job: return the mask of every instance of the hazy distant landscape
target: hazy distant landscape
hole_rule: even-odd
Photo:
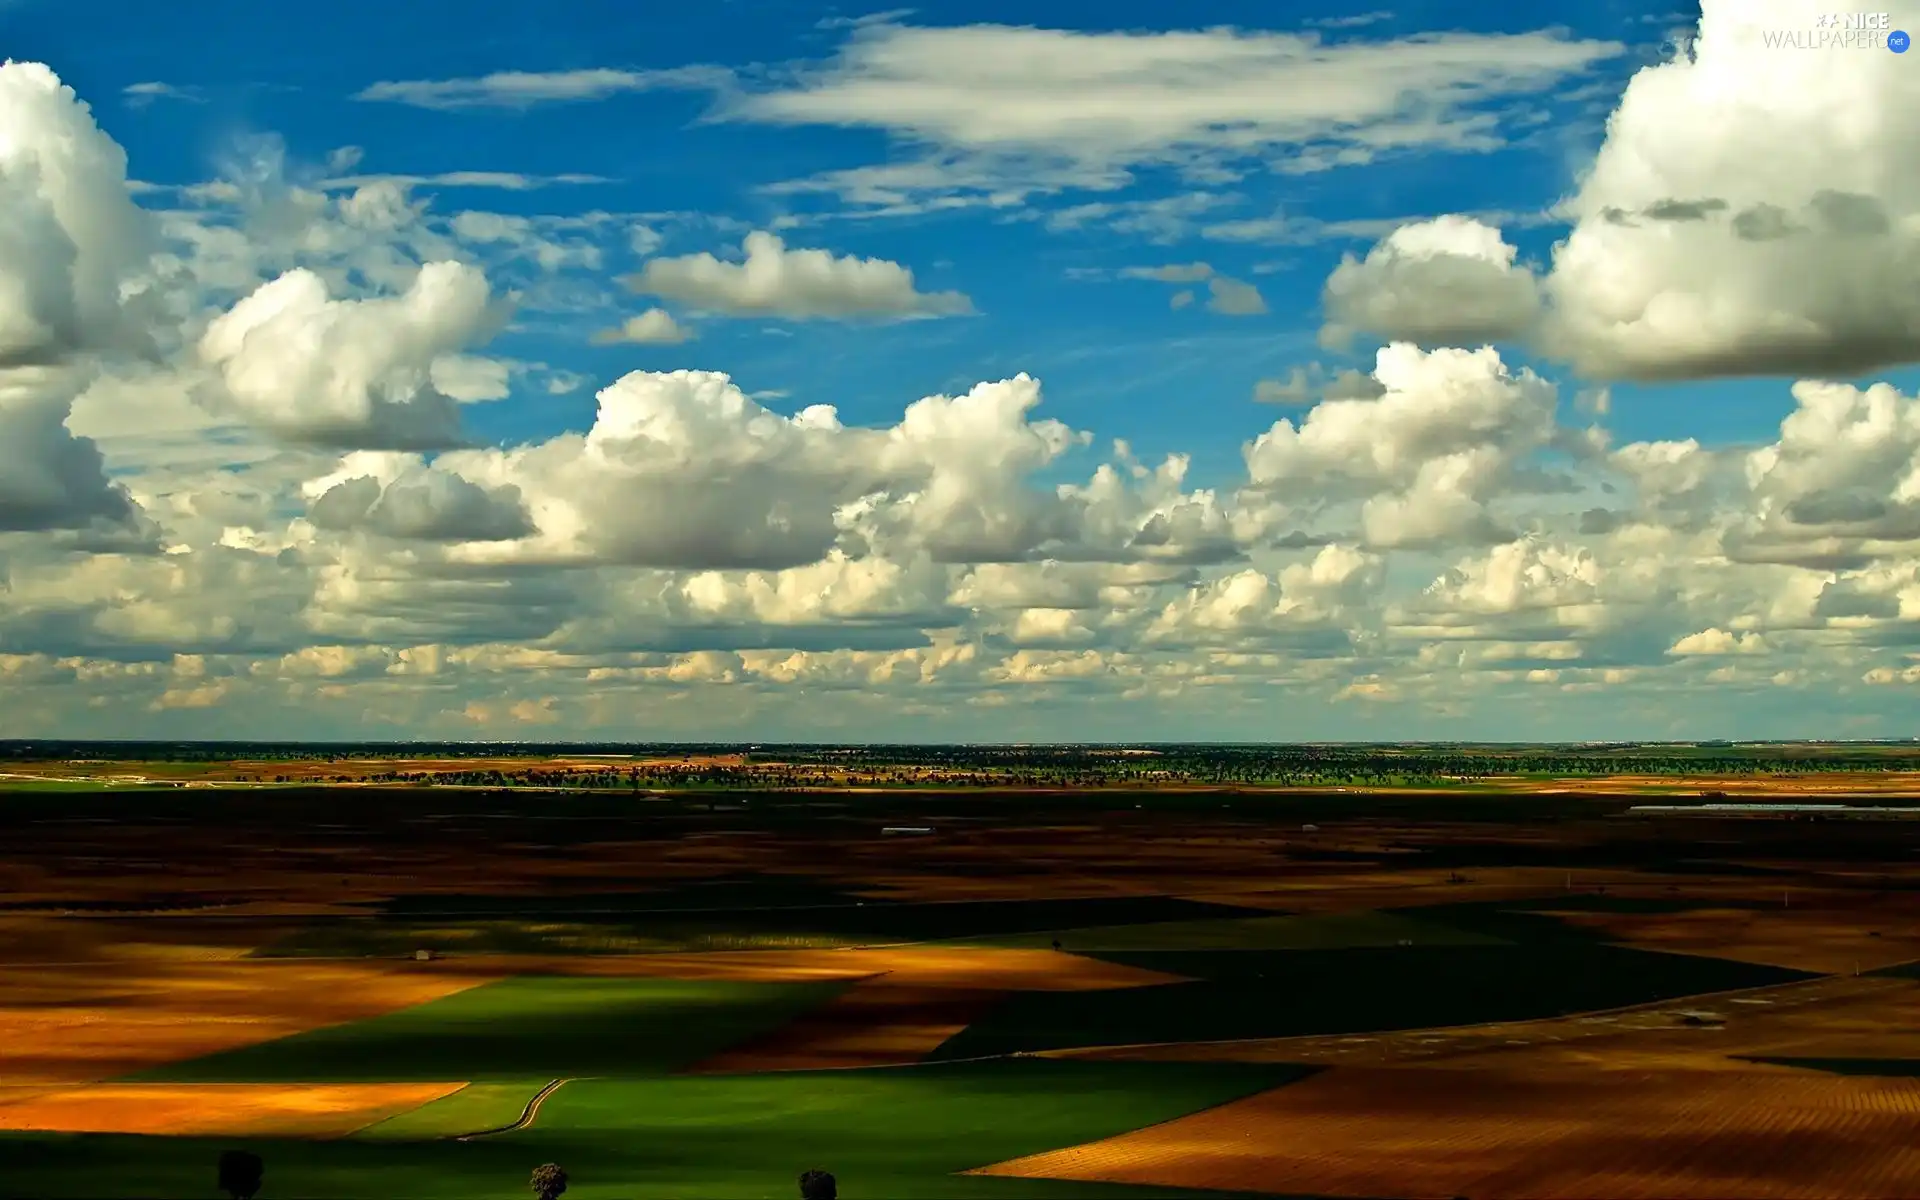
[[[859,789],[1082,791],[1090,789],[1308,789],[1340,786],[1376,790],[1552,791],[1559,789],[1681,795],[1856,790],[1886,795],[1906,794],[1920,766],[1920,741],[1847,743],[1694,743],[1539,745],[1412,744],[1288,746],[1261,745],[843,746],[419,744],[397,756],[392,747],[366,744],[121,743],[0,742],[0,786],[376,785],[646,792],[728,791],[789,792]]]

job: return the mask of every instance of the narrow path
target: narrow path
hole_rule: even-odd
[[[553,1080],[547,1084],[528,1101],[519,1117],[510,1124],[494,1128],[456,1136],[452,1140],[463,1142],[517,1131],[530,1125],[537,1116],[540,1107],[545,1100],[569,1080],[562,1078]]]

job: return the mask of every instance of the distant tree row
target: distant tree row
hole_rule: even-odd
[[[1506,752],[1341,748],[1170,749],[1150,755],[1099,754],[1084,750],[1043,753],[997,749],[927,748],[917,760],[841,750],[835,762],[796,761],[800,756],[738,765],[690,762],[598,767],[530,766],[332,774],[327,781],[499,788],[626,790],[802,791],[852,787],[1071,789],[1126,787],[1442,787],[1511,778],[1591,778],[1617,775],[1743,777],[1795,777],[1835,771],[1867,772],[1920,769],[1920,763],[1893,755],[1774,756],[1691,753],[1585,753],[1548,749]]]

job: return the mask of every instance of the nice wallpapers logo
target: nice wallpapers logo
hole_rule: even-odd
[[[1847,50],[1886,50],[1898,54],[1906,53],[1911,43],[1907,32],[1893,28],[1891,14],[1886,12],[1820,13],[1811,29],[1775,29],[1762,31],[1764,42],[1769,48],[1815,51]]]

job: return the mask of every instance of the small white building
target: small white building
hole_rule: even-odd
[[[888,826],[882,828],[882,834],[886,836],[896,836],[900,835],[917,836],[932,835],[935,831],[934,827],[926,826]]]
[[[415,961],[425,962],[430,961],[435,957],[433,951],[429,949],[417,949],[414,953],[413,957]]]

